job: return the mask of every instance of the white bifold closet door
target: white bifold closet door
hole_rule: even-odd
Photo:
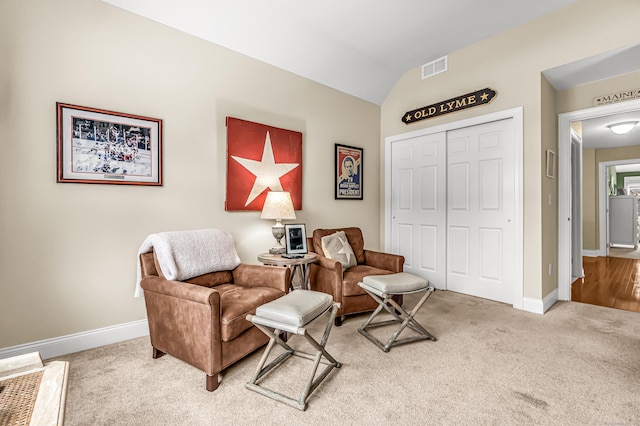
[[[513,303],[514,294],[515,252],[515,164],[513,138],[513,119],[508,119],[452,131],[448,133],[447,162],[448,166],[447,241],[447,285],[450,290],[507,303]]]
[[[437,288],[446,290],[446,133],[442,132],[398,141],[392,144],[392,199],[391,203],[392,215],[392,249],[405,257],[404,271],[427,278]]]
[[[515,170],[514,127],[512,118],[446,132],[416,137],[394,142],[392,146],[392,193],[391,202],[392,224],[392,249],[406,257],[405,271],[426,277],[435,287],[513,304],[515,279]]]

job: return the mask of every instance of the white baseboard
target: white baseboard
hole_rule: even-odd
[[[29,343],[0,349],[0,359],[21,355],[33,352],[39,352],[42,359],[47,359],[123,341],[145,336],[149,335],[147,319],[102,328],[59,337]]]
[[[556,288],[546,296],[543,300],[543,312],[546,312],[559,300],[558,295],[558,289]]]
[[[596,257],[600,256],[600,251],[598,250],[584,250],[583,248],[582,253],[582,255],[585,257]]]
[[[559,290],[555,289],[546,296],[543,300],[524,297],[523,300],[523,310],[534,313],[539,314],[543,314],[553,306],[558,300],[558,291]]]

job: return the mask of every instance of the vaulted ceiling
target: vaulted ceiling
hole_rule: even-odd
[[[312,2],[301,0],[163,0],[102,0],[111,4],[230,49],[376,104],[382,104],[393,86],[406,71],[571,4],[574,0],[342,0],[327,0]]]
[[[300,0],[101,0],[118,7],[312,80],[378,105],[382,104],[394,85],[405,72],[504,31],[567,6],[577,0],[327,0],[312,2]],[[557,90],[630,72],[640,69],[640,46],[634,46],[544,71],[545,76]],[[594,147],[629,143],[630,136],[618,137],[614,142],[606,125],[622,119],[640,119],[640,111],[623,116],[583,122],[584,140]]]

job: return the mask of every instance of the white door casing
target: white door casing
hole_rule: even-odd
[[[571,222],[572,228],[572,241],[571,268],[572,278],[584,277],[584,272],[582,259],[583,235],[582,206],[583,202],[582,181],[582,139],[572,128],[571,133],[571,148],[572,186],[571,209],[572,217],[581,218]]]

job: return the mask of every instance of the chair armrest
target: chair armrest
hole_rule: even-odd
[[[156,276],[149,276],[141,279],[141,286],[143,290],[152,292],[167,296],[213,306],[219,306],[220,302],[220,295],[216,289],[187,283],[178,281],[168,280],[164,278]]]
[[[156,276],[142,278],[141,285],[144,291],[151,344],[154,349],[169,354],[202,370],[209,375],[222,369],[223,361],[221,339],[221,307],[220,294],[216,289],[178,281],[169,280]]]
[[[310,289],[323,292],[332,295],[335,302],[342,303],[343,272],[342,265],[339,261],[318,255],[317,259],[311,265],[311,276]]]
[[[290,269],[283,267],[264,265],[260,265],[240,264],[237,268],[232,271],[234,283],[241,285],[256,287],[269,287],[277,289],[287,293],[288,291],[290,279]]]
[[[367,265],[375,267],[381,269],[392,271],[397,273],[403,271],[404,260],[404,256],[394,254],[375,251],[369,250],[364,250],[365,256],[365,262]]]
[[[338,274],[341,279],[342,277],[342,264],[337,260],[328,258],[318,254],[316,261],[314,263],[323,268],[334,271]]]

